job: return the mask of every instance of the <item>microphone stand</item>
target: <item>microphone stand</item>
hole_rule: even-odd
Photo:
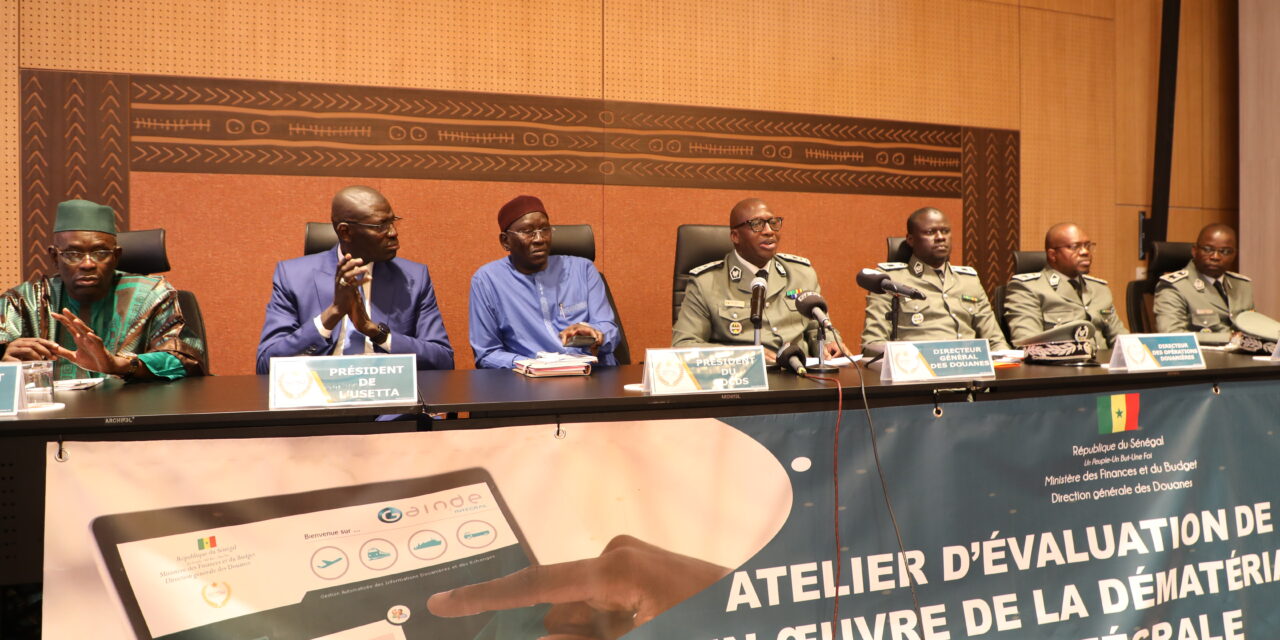
[[[826,331],[823,325],[819,322],[818,329],[818,363],[812,367],[807,367],[808,371],[821,373],[834,372],[838,371],[838,367],[824,363],[825,355]]]
[[[890,315],[891,321],[891,329],[889,337],[890,342],[897,341],[899,329],[899,319],[901,311],[901,297],[894,294],[889,294],[891,297],[891,311]],[[886,352],[882,351],[865,363],[869,365],[883,358]]]

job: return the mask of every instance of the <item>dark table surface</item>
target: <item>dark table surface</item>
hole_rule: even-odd
[[[11,417],[0,417],[0,436],[50,434],[54,435],[97,434],[156,430],[213,429],[235,427],[272,427],[307,424],[324,424],[368,421],[385,414],[416,414],[422,410],[417,404],[373,407],[365,406],[317,409],[269,409],[267,376],[210,376],[186,378],[177,381],[126,384],[115,378],[108,378],[97,388],[75,391],[54,391],[53,401],[66,404],[65,408],[51,411],[23,412]]]
[[[562,419],[607,420],[706,415],[738,415],[827,409],[834,400],[833,383],[776,371],[769,374],[769,390],[650,396],[623,387],[642,382],[643,366],[598,367],[591,376],[531,379],[503,370],[419,371],[420,396],[427,412],[445,414],[446,419],[431,421],[437,427],[478,427]],[[266,376],[217,376],[191,378],[169,383],[125,384],[112,378],[96,389],[56,392],[53,400],[67,404],[65,409],[0,418],[0,436],[52,436],[99,435],[132,432],[197,430],[216,437],[219,429],[370,422],[379,415],[412,415],[423,411],[422,405],[269,410]],[[1205,351],[1206,369],[1134,373],[1112,372],[1105,368],[1024,365],[997,370],[995,378],[881,385],[876,370],[865,370],[868,402],[873,406],[968,399],[992,399],[1200,382],[1225,382],[1235,379],[1280,378],[1280,366],[1242,355]],[[858,371],[844,367],[832,375],[841,382],[847,407],[861,406]],[[370,426],[370,430],[403,430],[403,425]]]
[[[473,427],[561,420],[610,420],[689,415],[737,415],[829,409],[834,404],[833,382],[801,378],[786,372],[769,373],[769,391],[725,392],[656,396],[625,390],[623,385],[641,383],[644,368],[638,364],[597,369],[589,376],[531,379],[503,370],[418,372],[421,397],[429,412],[458,413],[458,420],[436,421],[437,427]],[[1206,369],[1141,372],[1113,372],[1103,367],[1027,365],[998,369],[994,378],[967,380],[944,380],[919,383],[881,384],[877,370],[864,370],[868,402],[872,406],[926,402],[940,401],[993,399],[1069,393],[1082,393],[1137,387],[1280,377],[1280,364],[1258,361],[1249,356],[1205,350]],[[839,379],[847,408],[861,406],[858,371],[848,367],[827,375]]]

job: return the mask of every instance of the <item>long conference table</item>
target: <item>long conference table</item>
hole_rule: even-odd
[[[62,443],[55,450],[74,458],[76,440],[127,440],[270,437],[477,428],[537,424],[731,416],[835,410],[839,387],[845,410],[863,408],[859,371],[848,367],[827,375],[840,383],[803,378],[784,372],[769,373],[769,390],[652,396],[624,388],[642,382],[642,365],[596,369],[591,376],[532,379],[501,370],[418,371],[420,404],[269,410],[266,376],[210,376],[167,383],[125,384],[114,378],[91,390],[54,392],[54,401],[65,403],[65,409],[0,418],[0,585],[39,583],[43,552],[45,465],[60,463],[46,452],[48,443]],[[1205,351],[1206,369],[1128,373],[1093,367],[1022,365],[998,370],[993,378],[882,385],[875,370],[863,370],[867,407],[991,400],[1193,384],[1280,378],[1280,365],[1242,355]]]

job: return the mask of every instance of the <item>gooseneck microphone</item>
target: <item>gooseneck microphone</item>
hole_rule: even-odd
[[[904,284],[893,281],[888,274],[870,269],[862,269],[856,277],[857,285],[873,293],[884,293],[899,297],[903,297],[918,300],[923,300],[927,297],[919,290]]]
[[[798,346],[792,343],[788,342],[778,352],[776,356],[776,360],[780,367],[785,370],[789,370],[803,376],[807,373],[805,363],[804,354]]]
[[[763,269],[756,272],[755,277],[751,283],[751,295],[750,318],[758,327],[761,321],[766,297],[768,272]]]
[[[815,291],[801,291],[796,296],[796,309],[802,315],[808,318],[816,320],[825,329],[835,331],[833,326],[827,315],[828,306],[824,298]]]

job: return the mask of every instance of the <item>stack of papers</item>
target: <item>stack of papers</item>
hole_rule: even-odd
[[[536,359],[519,359],[514,362],[514,371],[528,377],[550,377],[561,376],[590,375],[592,364],[597,363],[597,358],[593,356],[570,354],[540,352]]]

